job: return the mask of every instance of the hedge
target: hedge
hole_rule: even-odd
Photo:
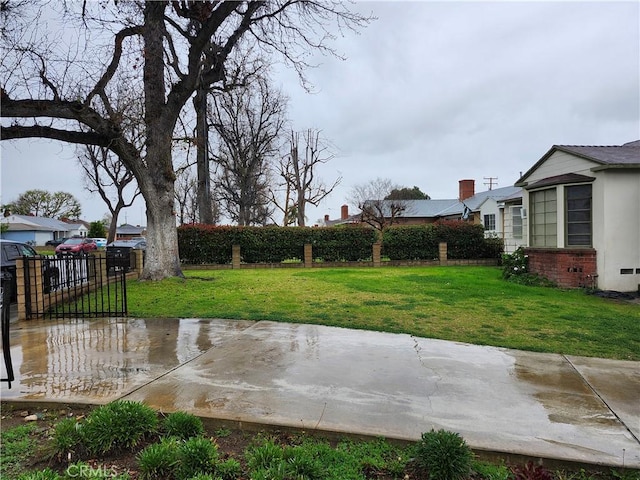
[[[333,261],[354,261],[370,259],[372,252],[372,247],[377,238],[376,232],[368,227],[322,228],[290,227],[226,227],[195,224],[178,227],[178,241],[181,262],[189,264],[223,264],[232,262],[232,245],[240,245],[241,261],[247,263],[277,263],[289,260],[304,260],[304,244],[312,244],[314,260]]]
[[[194,224],[178,227],[178,242],[181,261],[186,264],[227,264],[232,262],[232,245],[240,245],[241,261],[245,263],[278,263],[290,260],[302,261],[304,257],[304,244],[312,244],[313,261],[335,262],[371,260],[373,244],[378,240],[378,232],[372,228],[357,226],[326,227],[237,227]],[[448,242],[448,259],[500,258],[503,248],[501,239],[485,239],[483,226],[456,221],[445,221],[427,225],[394,226],[385,230],[382,239],[382,255],[392,260],[432,260],[438,258],[438,243]]]

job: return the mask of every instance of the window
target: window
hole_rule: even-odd
[[[590,247],[592,244],[592,221],[591,217],[592,197],[592,187],[590,183],[586,185],[565,186],[566,210],[567,225],[566,234],[566,242],[567,246],[583,246]]]
[[[530,199],[531,245],[535,247],[557,247],[557,193],[555,188],[537,191],[530,193]]]
[[[518,206],[516,207],[512,207],[511,211],[512,213],[512,234],[513,238],[521,239],[523,235],[522,207]]]
[[[487,230],[495,230],[496,228],[496,223],[495,214],[487,214],[489,215],[484,215],[484,229]]]

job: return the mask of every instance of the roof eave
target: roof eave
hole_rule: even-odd
[[[636,163],[634,164],[604,164],[591,168],[591,172],[596,172],[606,170],[629,170],[640,169],[640,163]]]

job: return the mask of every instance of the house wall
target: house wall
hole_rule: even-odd
[[[504,252],[510,254],[514,253],[517,248],[527,246],[527,237],[526,218],[522,219],[523,226],[522,229],[522,236],[519,238],[515,238],[513,234],[513,217],[512,212],[513,207],[523,208],[521,203],[515,203],[509,202],[504,204],[504,208],[501,208],[502,212],[502,220],[503,224],[502,231],[502,236],[504,244]]]
[[[23,243],[34,242],[36,241],[35,236],[35,231],[14,231],[8,230],[2,233],[2,238],[6,240],[16,241]]]
[[[608,170],[599,172],[597,182],[603,187],[598,190],[599,199],[594,198],[594,246],[598,252],[599,287],[606,290],[629,291],[637,291],[640,287],[640,170]]]
[[[530,270],[543,275],[566,287],[589,286],[591,280],[588,275],[597,275],[594,286],[603,290],[636,291],[640,288],[640,169],[617,169],[597,170],[599,164],[562,152],[555,152],[529,176],[526,181],[530,184],[549,177],[571,173],[575,173],[595,178],[592,184],[592,249],[565,249],[565,192],[562,185],[557,185],[557,249],[528,249],[529,254]],[[528,232],[529,214],[529,191],[523,190],[523,205],[527,211],[527,218],[523,219],[524,237],[528,246],[530,241]],[[592,272],[591,252],[593,252],[595,264]],[[586,254],[579,255],[572,253],[581,251]],[[555,273],[550,272],[554,267]]]
[[[485,237],[488,237],[497,235],[502,237],[503,229],[503,223],[502,212],[497,203],[494,199],[489,198],[481,205],[479,214],[477,217],[480,224],[484,226],[484,216],[493,214],[495,217],[495,230],[485,230]]]

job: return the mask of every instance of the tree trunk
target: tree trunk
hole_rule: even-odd
[[[207,90],[200,86],[197,90],[193,102],[197,117],[196,128],[197,162],[197,199],[200,224],[214,224],[212,205],[210,179],[210,169],[208,151],[207,103]]]
[[[144,36],[145,48],[144,83],[145,92],[146,162],[148,166],[144,175],[137,175],[140,189],[145,199],[147,208],[147,250],[142,279],[149,280],[158,280],[174,276],[183,277],[179,259],[176,222],[174,207],[175,198],[174,193],[175,175],[172,162],[172,136],[179,109],[173,105],[159,99],[166,99],[163,50],[165,2],[146,2],[144,11],[145,19]]]

